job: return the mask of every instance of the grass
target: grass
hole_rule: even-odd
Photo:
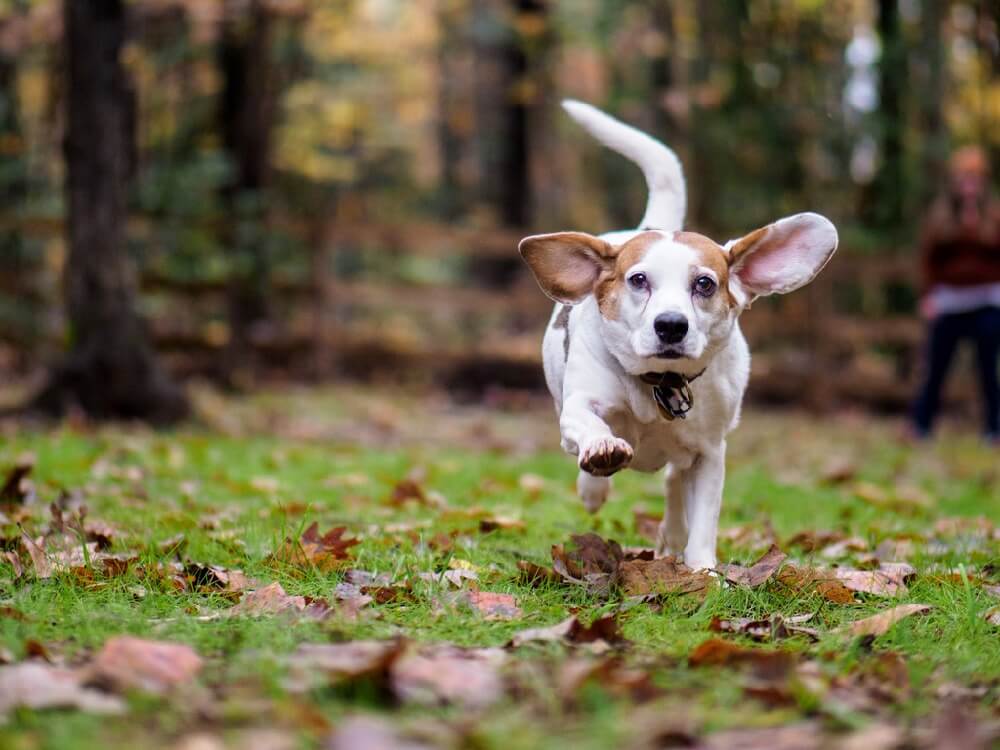
[[[799,532],[828,529],[862,537],[873,548],[887,538],[915,539],[909,560],[921,574],[897,601],[859,595],[856,605],[841,606],[771,583],[757,589],[719,588],[704,596],[670,596],[659,607],[635,606],[620,614],[630,662],[643,664],[666,694],[649,709],[591,687],[569,702],[542,679],[526,679],[525,696],[477,716],[471,725],[458,709],[391,708],[366,691],[324,690],[293,698],[283,690],[283,657],[303,642],[397,637],[478,646],[502,646],[520,629],[556,623],[575,610],[588,620],[618,606],[566,585],[532,587],[518,582],[516,564],[521,558],[548,565],[550,546],[588,529],[628,545],[649,545],[635,530],[632,508],[660,509],[660,478],[628,472],[617,477],[612,501],[596,517],[588,516],[573,491],[574,469],[568,457],[536,444],[556,445],[546,408],[473,415],[440,402],[395,395],[382,434],[367,434],[371,404],[385,402],[383,395],[338,390],[266,396],[219,412],[203,426],[163,434],[137,429],[18,431],[0,446],[0,468],[32,452],[40,504],[27,528],[47,522],[45,507],[62,490],[83,489],[90,516],[118,527],[115,548],[141,551],[149,563],[164,558],[156,546],[181,532],[189,560],[240,569],[263,581],[279,581],[289,593],[328,597],[342,574],[275,570],[264,562],[269,552],[316,520],[322,529],[344,524],[360,539],[352,567],[396,574],[444,570],[454,557],[477,566],[481,589],[515,594],[525,615],[514,621],[488,622],[470,611],[441,608],[435,585],[417,585],[413,601],[374,606],[378,617],[317,621],[271,618],[200,620],[196,616],[232,606],[223,595],[176,591],[158,581],[125,576],[88,585],[68,575],[45,581],[15,580],[12,567],[0,561],[0,602],[26,615],[25,621],[0,618],[0,645],[19,661],[32,639],[73,661],[120,632],[191,644],[208,660],[198,689],[178,699],[130,696],[130,716],[111,719],[78,713],[17,711],[0,731],[0,747],[169,746],[193,730],[212,731],[239,747],[243,733],[262,724],[290,729],[306,748],[321,740],[324,726],[358,710],[385,712],[404,724],[435,720],[462,727],[463,744],[479,748],[545,747],[555,734],[581,748],[611,746],[634,738],[649,714],[678,716],[699,730],[789,723],[817,713],[813,696],[776,708],[746,697],[731,669],[687,667],[686,656],[710,634],[711,619],[815,613],[811,624],[825,633],[817,644],[793,638],[780,647],[816,657],[830,674],[852,674],[874,653],[897,652],[905,659],[912,687],[889,710],[903,722],[929,713],[941,683],[993,686],[981,702],[995,707],[1000,676],[1000,639],[982,615],[997,602],[978,584],[982,577],[995,583],[1000,560],[997,539],[934,529],[941,518],[982,516],[1000,522],[1000,482],[995,453],[959,436],[914,449],[894,441],[892,425],[865,420],[818,421],[803,417],[751,414],[732,442],[722,528],[759,530],[770,524],[781,541]],[[929,615],[904,620],[874,641],[846,641],[830,632],[839,625],[906,601],[934,605]],[[386,503],[397,482],[416,471],[424,488],[444,496],[448,509]],[[561,646],[522,648],[525,674],[552,672],[567,658]],[[468,509],[523,519],[526,528],[480,533]],[[748,542],[720,541],[720,560],[751,562],[764,548],[751,538]],[[826,722],[846,727],[865,724],[867,717],[847,707],[823,712]],[[456,532],[452,550],[436,551],[426,542],[441,532]],[[786,547],[796,561],[830,565],[816,554]],[[851,465],[837,483],[823,481],[837,461]],[[261,434],[281,413],[283,437]],[[331,432],[286,429],[325,420]]]

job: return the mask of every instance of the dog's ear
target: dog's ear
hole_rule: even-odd
[[[597,282],[604,273],[612,268],[617,252],[615,247],[597,237],[582,232],[561,232],[557,233],[530,236],[519,242],[519,252],[530,267],[543,291],[554,300],[567,304],[576,304],[592,293]]]
[[[815,213],[802,213],[788,217],[756,230],[737,240],[732,241],[726,245],[731,274],[739,283],[743,290],[753,296],[789,292],[810,282],[820,271],[836,250],[838,242],[837,230],[829,220]]]

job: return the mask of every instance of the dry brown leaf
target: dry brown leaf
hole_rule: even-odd
[[[827,572],[791,565],[785,565],[777,575],[776,580],[782,584],[796,591],[813,591],[828,601],[839,604],[849,604],[855,602],[852,592],[840,581]]]
[[[751,665],[757,674],[769,677],[777,677],[788,673],[795,664],[796,658],[794,654],[789,652],[744,647],[719,638],[712,638],[702,643],[693,650],[687,659],[691,667]]]
[[[239,603],[228,610],[226,614],[230,616],[237,616],[258,617],[268,615],[274,615],[286,612],[303,612],[306,608],[306,601],[304,596],[291,596],[286,593],[280,583],[274,582],[262,588],[245,593]]]
[[[468,604],[481,614],[485,620],[509,620],[518,619],[524,615],[517,603],[516,597],[509,594],[470,590],[463,593]]]
[[[776,750],[817,750],[828,747],[827,739],[818,724],[813,722],[804,722],[778,727],[724,730],[707,736],[702,744],[698,745],[699,750]]]
[[[452,704],[470,708],[482,708],[496,702],[503,696],[503,684],[497,669],[506,656],[500,649],[463,649],[452,646],[438,646],[419,650],[409,650],[391,665],[391,678],[393,691],[400,700],[428,705]]]
[[[638,559],[623,562],[619,569],[619,582],[627,596],[642,596],[652,594],[682,594],[705,590],[714,580],[707,571],[694,571],[670,556],[651,560]]]
[[[895,623],[909,616],[926,612],[933,608],[929,605],[921,604],[905,604],[896,606],[872,616],[846,624],[837,630],[856,636],[867,635],[880,636],[887,632]]]
[[[561,545],[552,545],[553,569],[567,581],[586,586],[591,593],[606,594],[618,582],[619,568],[624,556],[620,545],[614,541],[606,541],[592,531],[581,535],[572,535],[570,548],[566,549]]]
[[[88,666],[86,684],[97,684],[114,690],[137,689],[153,693],[162,693],[191,682],[203,666],[202,660],[190,645],[156,641],[127,636],[115,636],[107,641]]]
[[[0,667],[0,717],[4,717],[13,709],[22,707],[31,709],[68,708],[103,714],[115,714],[124,712],[126,706],[119,698],[81,685],[80,676],[77,672],[34,661]]]
[[[15,505],[24,505],[31,499],[32,493],[29,477],[34,467],[34,459],[29,457],[23,457],[8,471],[0,490],[0,503]]]
[[[526,525],[524,521],[520,519],[507,516],[495,515],[480,519],[478,527],[481,533],[490,533],[499,530],[511,530],[522,531],[526,529]]]
[[[822,530],[807,530],[796,533],[785,542],[785,547],[798,547],[807,552],[812,552],[840,541],[844,539],[844,534],[836,531]]]
[[[724,565],[721,571],[727,580],[734,584],[754,588],[761,585],[770,579],[773,574],[778,570],[788,555],[780,550],[777,545],[772,544],[768,550],[749,568],[734,564]]]
[[[189,582],[189,590],[212,591],[219,591],[227,593],[239,593],[253,587],[256,583],[247,577],[241,570],[229,569],[219,566],[188,562],[184,567],[183,573]]]
[[[985,612],[983,616],[990,625],[1000,627],[1000,606],[995,606]]]
[[[870,571],[840,568],[833,571],[837,579],[852,591],[886,597],[893,597],[905,595],[908,591],[904,580],[914,574],[913,567],[903,564],[897,564]]]
[[[752,620],[748,618],[740,618],[732,620],[725,620],[714,616],[708,629],[714,632],[725,632],[746,635],[758,641],[779,640],[798,635],[802,635],[814,641],[819,639],[819,631],[815,629],[801,626],[801,623],[810,620],[813,614],[788,618],[776,613],[767,619],[759,620]]]
[[[300,645],[289,659],[290,667],[300,672],[321,673],[327,683],[336,683],[364,678],[369,678],[383,682],[387,680],[390,666],[401,654],[405,644],[400,640],[384,641],[367,640],[338,643],[310,643]],[[310,682],[304,685],[303,689],[309,689],[314,685]],[[298,689],[300,685],[294,684],[291,689]]]
[[[580,689],[589,684],[599,686],[601,690],[613,696],[627,699],[634,703],[641,703],[660,695],[663,691],[654,684],[651,673],[647,670],[627,667],[618,657],[596,659],[588,657],[584,658],[572,658],[564,662],[558,669],[556,680],[558,692],[566,700],[573,700]]]
[[[431,750],[432,746],[418,741],[405,738],[401,734],[401,729],[396,723],[372,716],[355,716],[340,722],[322,746],[328,750],[400,750]]]
[[[352,556],[349,548],[359,543],[357,539],[344,539],[343,534],[347,531],[345,526],[335,527],[320,537],[318,523],[313,522],[303,534],[299,541],[286,539],[278,549],[266,558],[265,562],[281,564],[297,568],[315,568],[323,573],[339,569],[348,564]]]
[[[44,548],[44,539],[33,540],[22,528],[21,532],[22,542],[27,551],[32,563],[36,577],[40,579],[46,579],[51,577],[54,571],[54,567]]]
[[[527,629],[516,633],[508,644],[508,647],[518,647],[530,642],[563,641],[575,644],[581,644],[602,642],[608,645],[622,644],[626,642],[621,633],[620,627],[614,614],[607,614],[596,619],[588,625],[583,624],[575,614],[552,626]]]
[[[521,560],[516,564],[519,571],[518,582],[534,586],[539,586],[560,581],[561,577],[553,570],[536,564],[529,561]]]

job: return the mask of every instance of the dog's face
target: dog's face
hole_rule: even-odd
[[[600,310],[605,343],[627,371],[634,373],[673,370],[689,372],[702,368],[710,356],[727,341],[737,316],[755,296],[792,291],[810,281],[830,258],[837,246],[837,233],[830,221],[816,214],[800,214],[781,220],[721,246],[705,236],[689,232],[645,231],[618,245],[584,233],[569,232],[525,237],[519,248],[543,290],[555,300],[574,305],[593,293]]]

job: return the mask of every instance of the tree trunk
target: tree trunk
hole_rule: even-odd
[[[477,58],[477,118],[479,122],[481,163],[480,170],[481,192],[486,202],[494,208],[502,224],[517,227],[529,226],[531,218],[532,192],[530,173],[530,135],[534,105],[539,98],[539,55],[545,46],[542,36],[547,12],[546,0],[477,0],[475,26],[479,28]],[[518,24],[508,22],[508,17],[521,19],[528,32],[518,31]]]
[[[273,17],[261,0],[252,0],[248,11],[240,13],[235,2],[227,3],[227,17],[219,47],[219,62],[224,81],[219,116],[223,142],[230,159],[232,175],[222,192],[227,217],[222,239],[232,261],[229,307],[230,339],[227,367],[230,374],[251,365],[254,328],[268,320],[269,314],[267,299],[270,265],[267,255],[265,193],[269,180],[272,136],[276,104],[271,53]]]
[[[926,205],[938,191],[945,172],[948,142],[942,111],[945,87],[945,67],[943,57],[943,26],[945,9],[939,0],[924,0],[922,7],[922,27],[919,62],[923,80],[922,94],[919,98],[920,103],[921,127],[923,131],[922,178],[921,205]]]
[[[181,391],[166,376],[155,357],[142,322],[135,308],[135,291],[125,245],[127,179],[132,151],[128,139],[134,102],[120,58],[125,26],[124,0],[64,0],[64,10],[68,63],[66,100],[68,109],[65,154],[67,170],[68,237],[69,251],[64,273],[64,289],[71,343],[67,359],[53,372],[49,383],[33,403],[34,408],[56,415],[79,407],[91,417],[141,419],[161,423],[175,421],[187,413],[187,403]]]
[[[905,128],[903,100],[907,80],[907,65],[905,41],[902,34],[898,0],[879,0],[877,26],[882,46],[882,53],[879,63],[879,95],[878,128],[881,151],[881,165],[872,184],[873,197],[867,202],[869,223],[878,228],[889,231],[896,231],[902,226],[904,213],[903,132]]]

